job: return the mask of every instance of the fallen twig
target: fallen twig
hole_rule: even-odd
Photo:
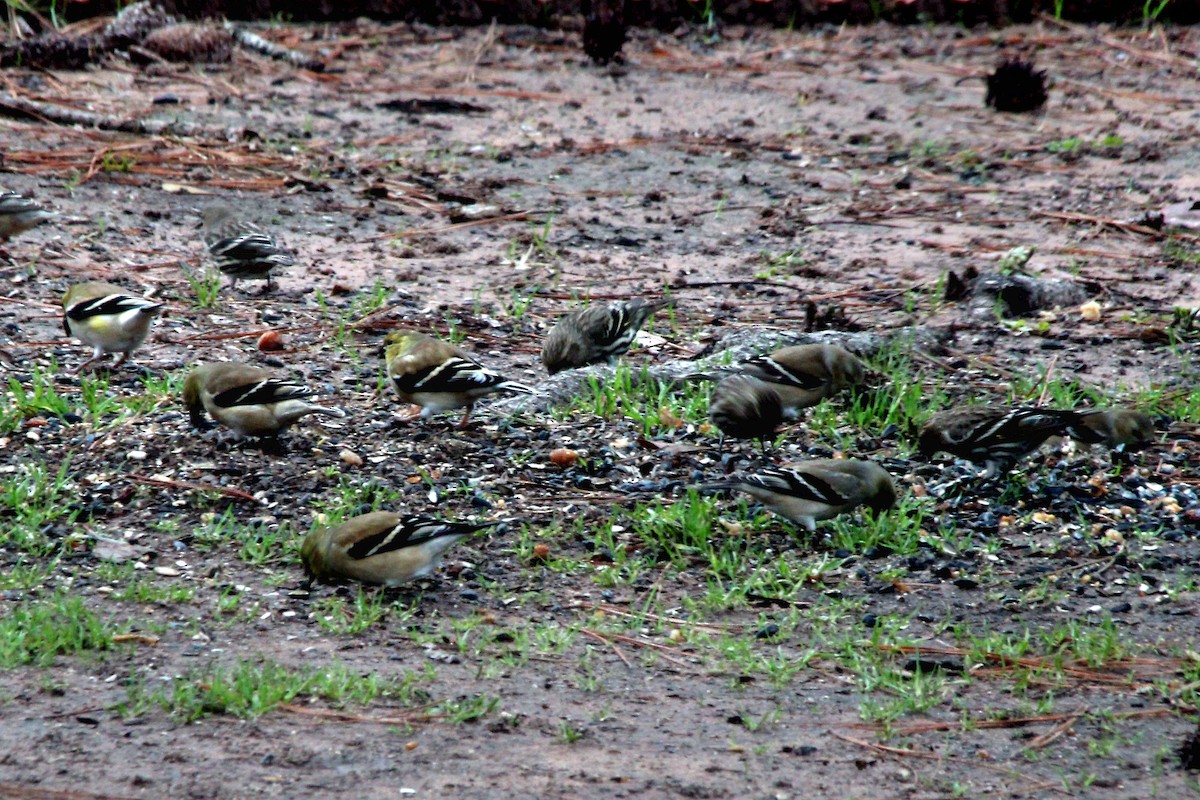
[[[323,72],[326,64],[305,54],[275,43],[230,22],[226,22],[224,27],[241,46],[272,58],[284,61],[298,67],[315,72]]]
[[[86,111],[35,101],[5,92],[0,92],[0,115],[70,126],[78,125],[137,134],[217,137],[216,133],[194,123],[148,119],[121,119],[101,115]]]
[[[411,725],[432,722],[442,718],[442,715],[423,713],[410,716],[392,717],[370,717],[357,714],[305,707],[290,703],[281,703],[276,707],[280,710],[295,714],[345,722],[354,722],[387,725]]]
[[[209,491],[218,493],[222,495],[249,502],[260,503],[259,499],[242,490],[230,487],[224,487],[212,484],[180,481],[156,478],[135,473],[131,473],[127,476],[130,480],[147,485],[169,488],[176,488],[200,491]]]

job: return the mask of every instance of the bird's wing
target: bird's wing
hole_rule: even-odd
[[[353,559],[363,559],[417,545],[438,538],[448,536],[465,535],[482,528],[489,527],[492,523],[476,524],[445,521],[430,517],[411,515],[403,517],[395,526],[365,535],[359,539],[347,549],[348,556]]]

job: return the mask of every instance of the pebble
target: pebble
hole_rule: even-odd
[[[153,570],[157,575],[171,577],[179,576],[181,574],[180,570],[173,567],[165,566],[157,566]]]
[[[364,464],[363,458],[356,453],[348,449],[342,449],[339,454],[340,459],[346,464],[357,467]]]
[[[127,456],[130,460],[139,461],[144,461],[148,455],[144,450],[133,450],[128,452]]]

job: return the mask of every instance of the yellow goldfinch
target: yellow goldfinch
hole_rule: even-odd
[[[783,407],[779,396],[774,387],[755,378],[743,375],[734,375],[723,380],[715,387],[708,413],[713,422],[721,432],[719,447],[723,449],[723,440],[725,436],[742,439],[757,438],[765,453],[765,439],[772,436],[783,421]]]
[[[896,487],[890,474],[875,462],[847,459],[819,459],[788,466],[766,468],[755,473],[708,485],[704,488],[732,488],[748,493],[773,511],[813,532],[817,521],[829,519],[863,504],[877,512],[893,507],[897,499]]]
[[[532,394],[534,390],[518,382],[507,379],[477,363],[456,347],[440,340],[412,330],[401,329],[392,332],[385,339],[386,347],[385,356],[388,375],[397,394],[403,402],[412,403],[422,407],[420,416],[427,418],[438,412],[465,407],[466,411],[458,427],[465,428],[477,399],[498,391]]]
[[[113,366],[121,366],[144,340],[154,319],[163,308],[163,304],[133,294],[118,285],[101,282],[86,282],[70,286],[63,298],[63,322],[65,331],[70,335],[93,347],[93,356],[69,373],[75,375],[110,353],[121,354]]]
[[[12,191],[0,191],[0,241],[5,241],[58,215],[54,212],[48,211],[36,202]]]
[[[768,355],[759,356],[743,362],[739,368],[742,373],[768,383],[778,392],[785,410],[792,411],[813,406],[839,392],[862,384],[867,374],[867,367],[858,357],[838,345],[827,344],[808,344],[782,348]]]
[[[231,279],[230,289],[235,291],[237,282],[241,278],[267,281],[264,292],[270,289],[270,273],[273,268],[292,266],[295,262],[290,256],[279,248],[274,238],[251,223],[239,218],[232,209],[221,205],[206,208],[202,214],[205,230],[205,243],[217,268]]]
[[[454,544],[473,532],[495,526],[498,522],[474,523],[449,522],[434,518],[379,511],[350,518],[338,526],[316,528],[305,537],[301,549],[301,557],[308,573],[318,579],[344,578],[391,587],[431,574],[437,567],[444,553]]]
[[[338,418],[345,417],[345,411],[317,405],[306,399],[317,393],[311,389],[291,381],[274,377],[270,371],[238,362],[223,362],[197,365],[185,380],[183,398],[193,426],[199,428],[205,427],[203,411],[242,437],[273,437],[306,415],[315,414]]]
[[[648,303],[640,298],[627,301],[608,304],[594,304],[569,312],[561,317],[547,335],[542,352],[542,361],[551,375],[561,371],[606,361],[610,362],[628,350],[641,327],[656,310],[666,305],[665,300]]]

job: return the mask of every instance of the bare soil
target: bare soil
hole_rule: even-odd
[[[944,339],[929,366],[964,393],[1004,395],[1008,381],[1049,369],[1112,393],[1153,385],[1194,392],[1193,343],[1168,331],[1174,306],[1198,306],[1193,234],[1158,231],[1146,216],[1198,193],[1196,30],[1124,31],[1041,25],[981,33],[950,27],[723,30],[715,39],[634,32],[624,64],[608,70],[586,63],[575,35],[516,28],[453,30],[367,24],[281,28],[273,37],[327,58],[330,71],[314,74],[241,53],[229,68],[133,67],[118,61],[81,73],[6,72],[4,81],[22,94],[117,116],[166,116],[249,135],[182,140],[3,122],[4,184],[62,211],[62,220],[9,242],[0,335],[7,378],[28,384],[35,369],[81,362],[85,349],[62,337],[57,300],[73,280],[113,279],[171,302],[138,359],[154,374],[180,373],[197,360],[239,358],[287,369],[328,390],[352,422],[298,425],[282,455],[194,434],[173,402],[116,427],[50,417],[2,439],[4,468],[69,459],[82,521],[45,532],[73,544],[49,586],[4,591],[9,608],[65,586],[116,625],[155,633],[157,641],[0,674],[0,795],[37,798],[497,797],[1185,797],[1198,787],[1173,754],[1196,723],[1181,679],[1197,633],[1195,446],[1176,431],[1089,496],[1089,480],[1107,472],[1103,453],[1055,471],[1035,458],[1024,495],[939,502],[936,514],[1003,546],[957,554],[817,553],[846,563],[788,596],[715,614],[706,623],[746,638],[748,649],[802,658],[811,645],[804,625],[775,640],[755,637],[779,610],[849,603],[846,625],[869,650],[873,620],[904,617],[908,639],[948,649],[947,620],[983,636],[1112,621],[1137,660],[1099,664],[1017,691],[1010,663],[973,663],[943,702],[883,729],[863,720],[863,702],[892,698],[824,653],[784,684],[737,672],[688,640],[697,626],[672,621],[672,611],[707,591],[705,565],[606,590],[596,577],[606,565],[564,573],[532,561],[507,532],[459,545],[440,581],[397,593],[388,616],[359,636],[332,635],[315,620],[314,603],[347,587],[306,586],[293,549],[265,568],[240,558],[238,545],[200,550],[189,536],[229,507],[241,520],[308,531],[315,503],[332,501],[343,478],[401,488],[412,511],[518,516],[535,526],[581,517],[600,526],[616,505],[659,498],[622,491],[632,472],[669,489],[724,470],[711,438],[688,426],[649,442],[625,419],[506,417],[481,406],[467,432],[452,431],[453,418],[401,426],[393,397],[378,392],[378,346],[386,329],[407,322],[465,334],[465,347],[522,382],[547,383],[536,354],[547,326],[578,297],[672,294],[674,324],[659,314],[656,343],[629,356],[637,364],[690,357],[716,340],[764,326],[801,331],[809,303],[836,326],[886,333],[921,325]],[[383,699],[342,719],[316,700],[247,721],[217,716],[187,724],[160,711],[120,714],[131,678],[155,687],[192,670],[242,659],[316,668],[336,660],[365,675],[420,675],[431,700],[488,694],[501,706],[473,723],[376,724],[405,712]],[[205,264],[196,210],[219,199],[236,204],[299,256],[269,295],[224,292],[217,310],[197,310],[187,275]],[[993,304],[941,303],[946,275],[993,271],[1009,248],[1036,245],[1030,273],[1080,283],[1102,308],[1095,322],[1071,305],[1018,321],[997,318]],[[189,603],[112,601],[89,537],[98,535],[148,547],[147,580],[195,590]],[[1054,82],[1044,114],[1003,116],[983,107],[984,78],[1003,52],[1033,53]],[[650,605],[655,623],[621,641],[576,634],[567,648],[496,668],[508,631],[591,625]],[[865,450],[888,461],[906,487],[933,483],[937,469],[910,463],[878,430]],[[609,474],[564,473],[547,461],[556,446],[573,446],[609,465]],[[387,111],[380,102],[413,99],[470,102],[475,112]],[[494,633],[485,653],[458,644],[455,623],[476,616]],[[387,306],[339,339],[337,319],[352,319],[380,281]],[[773,457],[789,461],[820,449],[798,426]],[[552,540],[553,557],[591,564],[587,538]],[[285,351],[260,355],[254,343],[266,328],[284,329]],[[183,488],[197,482],[246,492],[254,501]],[[60,374],[57,391],[81,405],[80,380]],[[1062,591],[1043,599],[1026,590],[1051,573]],[[139,392],[136,374],[115,372],[113,392]],[[770,548],[802,547],[782,527],[768,534]],[[1032,718],[1027,724],[977,725],[1003,715]],[[232,593],[241,603],[232,620],[217,605]],[[0,550],[10,569],[29,556]],[[1036,508],[1058,522],[1030,522]]]

